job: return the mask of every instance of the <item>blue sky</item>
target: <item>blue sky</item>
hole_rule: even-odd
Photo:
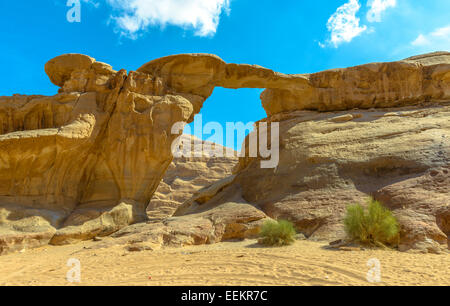
[[[70,9],[65,0],[20,1],[2,0],[0,4],[0,27],[2,34],[0,65],[3,69],[0,79],[0,95],[11,95],[15,93],[54,95],[58,89],[50,83],[44,72],[44,65],[49,59],[64,53],[83,53],[110,64],[116,69],[134,70],[152,59],[171,54],[197,52],[217,54],[228,62],[256,64],[286,73],[305,73],[372,62],[397,60],[416,54],[438,50],[450,50],[450,0],[320,0],[316,1],[296,0],[126,0],[81,0],[81,22],[68,22],[66,14]],[[244,122],[255,121],[266,116],[259,99],[260,89],[233,90],[217,88],[202,110],[203,121],[240,121]]]

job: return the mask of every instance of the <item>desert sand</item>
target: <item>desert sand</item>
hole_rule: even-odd
[[[225,242],[213,245],[194,246],[179,248],[167,248],[151,251],[131,252],[119,245],[102,249],[97,248],[98,242],[88,241],[73,245],[55,247],[47,246],[15,254],[0,256],[0,285],[86,285],[141,285],[145,286],[168,285],[248,285],[252,286],[275,285],[439,285],[450,286],[450,254],[421,254],[403,253],[393,250],[359,250],[339,251],[324,249],[325,243],[306,241],[298,241],[292,246],[276,248],[259,247],[256,240],[249,239],[237,242]],[[81,283],[71,283],[66,280],[66,274],[70,269],[66,262],[71,258],[79,259],[81,266]],[[367,261],[375,257],[381,262],[381,283],[369,283],[366,278],[369,269]]]

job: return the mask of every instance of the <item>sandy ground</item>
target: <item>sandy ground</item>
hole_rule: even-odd
[[[20,253],[0,256],[0,285],[73,285],[65,279],[70,268],[66,262],[71,258],[79,259],[81,265],[81,283],[76,285],[245,285],[253,286],[262,285],[373,285],[365,279],[369,269],[367,265],[368,259],[377,258],[381,264],[381,285],[450,285],[450,255],[411,254],[388,250],[342,251],[325,250],[322,243],[303,241],[297,241],[293,246],[278,248],[264,248],[257,246],[255,239],[239,242],[227,242],[213,245],[178,248],[169,248],[153,251],[129,252],[122,246],[116,246],[105,249],[95,249],[95,242],[90,241],[75,245],[56,247],[49,246]]]

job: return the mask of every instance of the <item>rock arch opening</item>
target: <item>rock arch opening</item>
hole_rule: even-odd
[[[239,152],[245,137],[254,129],[242,131],[233,130],[234,135],[228,135],[227,126],[239,124],[245,126],[250,125],[255,122],[264,118],[266,114],[261,104],[260,96],[264,89],[251,88],[233,89],[216,87],[213,93],[205,102],[200,112],[194,117],[194,121],[186,127],[185,132],[203,140],[210,141],[229,147]],[[221,127],[221,131],[216,130]]]

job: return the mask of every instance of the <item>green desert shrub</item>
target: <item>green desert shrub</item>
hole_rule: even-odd
[[[291,222],[283,220],[278,221],[270,220],[265,222],[261,228],[259,243],[270,246],[279,246],[290,245],[295,241],[296,231],[293,224]]]
[[[350,239],[356,240],[362,243],[369,244],[379,245],[394,244],[396,239],[398,238],[399,228],[398,222],[390,210],[386,208],[379,202],[369,198],[366,208],[359,204],[352,205],[348,206],[346,216],[344,220],[345,230]]]

